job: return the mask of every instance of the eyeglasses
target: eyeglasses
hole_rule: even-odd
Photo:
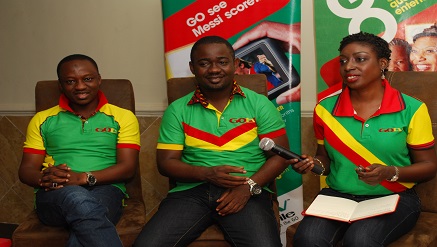
[[[428,47],[421,49],[415,48],[413,47],[410,54],[416,57],[417,57],[423,54],[426,56],[429,55],[436,55],[437,53],[437,47]]]

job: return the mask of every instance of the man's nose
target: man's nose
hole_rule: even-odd
[[[217,63],[211,63],[211,66],[209,68],[210,71],[216,71],[220,70],[220,68]]]
[[[76,89],[82,89],[87,87],[86,83],[82,80],[80,80],[82,79],[78,80],[75,86]]]

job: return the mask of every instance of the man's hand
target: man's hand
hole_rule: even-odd
[[[281,23],[268,21],[264,21],[252,29],[243,34],[233,45],[233,47],[235,50],[242,47],[252,41],[256,40],[260,38],[267,37],[282,41],[284,51],[289,51],[291,45],[291,52],[294,54],[300,54],[301,44],[301,30],[300,23],[288,24]]]
[[[49,164],[47,168],[45,170],[41,171],[42,175],[41,179],[40,179],[39,183],[41,187],[45,188],[46,191],[59,189],[69,182],[70,175],[70,171],[71,169],[65,164],[61,164],[57,166],[53,166],[52,164]]]
[[[280,105],[290,102],[299,102],[301,99],[301,84],[298,85],[282,93],[278,96],[277,95],[276,102],[279,106]]]
[[[247,182],[248,178],[240,176],[232,175],[229,173],[239,173],[244,174],[247,172],[241,167],[237,167],[226,165],[222,165],[224,166],[218,166],[209,168],[207,173],[206,176],[206,180],[211,183],[221,187],[228,188],[233,188],[242,185],[247,184]]]
[[[251,196],[248,185],[240,185],[240,186],[226,190],[217,201],[219,204],[216,209],[219,215],[223,216],[236,213],[240,211],[240,210],[244,208]]]

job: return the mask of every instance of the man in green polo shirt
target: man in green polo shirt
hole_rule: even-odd
[[[166,110],[162,120],[157,148],[158,168],[162,174],[176,181],[177,185],[162,202],[158,211],[146,225],[136,241],[135,246],[186,246],[193,241],[210,225],[217,224],[221,227],[226,238],[232,245],[258,247],[281,246],[276,219],[273,212],[270,192],[263,188],[273,181],[287,166],[287,162],[279,156],[272,154],[268,157],[259,147],[259,141],[264,137],[269,137],[282,146],[288,147],[288,142],[281,116],[272,103],[264,96],[239,86],[234,80],[235,69],[238,65],[233,48],[226,39],[215,36],[207,36],[197,41],[192,48],[189,63],[191,71],[196,76],[197,86],[195,91],[173,102]]]
[[[59,85],[62,92],[58,105],[37,113],[29,123],[19,173],[20,181],[35,188],[35,203],[37,215],[43,224],[54,226],[66,226],[70,231],[70,236],[66,246],[123,246],[114,226],[122,215],[122,202],[126,194],[125,181],[134,175],[138,159],[140,144],[139,126],[135,115],[130,111],[108,103],[107,99],[100,90],[101,79],[96,62],[90,57],[78,53],[66,57],[59,62],[57,70]]]

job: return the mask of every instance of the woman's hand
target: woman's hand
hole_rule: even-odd
[[[296,172],[301,174],[305,174],[311,171],[314,166],[314,164],[313,157],[305,155],[301,155],[301,156],[303,159],[304,160],[300,161],[297,159],[292,159],[288,160],[289,163]]]
[[[379,164],[376,163],[364,168],[364,167],[361,166],[355,170],[357,174],[359,179],[366,183],[370,185],[376,185],[380,184],[383,180],[388,180],[392,178],[396,173],[394,167],[390,166],[386,166]],[[362,167],[361,169],[359,168]]]

